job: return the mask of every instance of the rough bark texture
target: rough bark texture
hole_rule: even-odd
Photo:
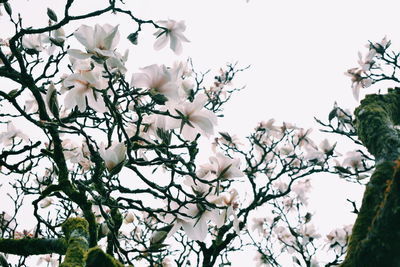
[[[390,89],[387,95],[369,95],[362,101],[360,106],[355,110],[357,132],[361,141],[376,158],[377,166],[365,191],[361,208],[354,226],[346,258],[340,267],[393,267],[400,266],[400,169],[400,164],[398,160],[400,152],[400,135],[395,126],[400,124],[400,88]]]
[[[69,218],[63,225],[63,231],[68,242],[67,249],[64,260],[60,267],[123,267],[124,265],[118,261],[108,254],[104,253],[101,248],[96,247],[89,249],[89,224],[85,219],[81,218]]]
[[[63,255],[66,251],[66,243],[64,239],[50,239],[28,238],[21,239],[0,239],[0,251],[7,254],[12,254],[24,256],[46,254],[55,253]]]

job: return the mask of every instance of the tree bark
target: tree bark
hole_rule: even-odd
[[[400,154],[400,134],[395,125],[400,124],[400,88],[390,89],[387,95],[369,95],[362,101],[360,106],[355,110],[357,132],[360,139],[376,160],[376,168],[365,190],[361,208],[353,228],[346,258],[340,267],[377,267],[381,266],[390,267],[400,266],[400,163],[398,159]]]

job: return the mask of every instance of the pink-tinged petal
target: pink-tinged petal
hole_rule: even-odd
[[[200,217],[187,222],[186,221],[182,221],[182,226],[185,232],[190,239],[194,240],[203,241],[206,237],[208,228],[206,223],[203,217]]]
[[[244,175],[244,174],[241,170],[236,167],[232,167],[230,168],[229,169],[229,176],[232,177],[243,177]]]
[[[77,40],[89,50],[94,49],[95,46],[94,41],[95,43],[94,36],[94,32],[92,27],[85,25],[83,25],[79,27],[77,31],[75,31],[74,35]]]
[[[174,30],[177,31],[182,32],[186,30],[186,26],[184,21],[183,20],[178,22],[177,22],[174,27]]]
[[[192,104],[195,110],[201,110],[204,106],[208,100],[208,97],[204,94],[199,94],[199,96],[198,94]]]
[[[190,116],[190,121],[194,124],[195,124],[202,130],[207,134],[208,134],[212,135],[214,132],[214,125],[210,119],[206,117],[202,116],[198,116],[194,115],[195,116]]]
[[[358,81],[357,83],[354,83],[352,87],[352,92],[354,97],[358,102],[359,98],[359,93],[361,85]]]
[[[115,57],[115,55],[114,51],[108,50],[104,50],[99,48],[95,48],[95,49],[91,51],[95,54],[96,54],[106,57]]]
[[[104,40],[106,37],[106,33],[102,26],[101,26],[98,24],[96,24],[94,30],[94,45],[93,49],[97,47],[97,48],[102,47],[103,47],[106,49],[105,47]]]
[[[165,129],[167,129],[167,130],[179,128],[181,124],[181,120],[176,119],[169,117],[167,117],[165,121]]]
[[[211,221],[215,223],[218,228],[222,227],[224,225],[226,216],[225,215],[224,213],[219,213],[219,210],[217,209],[212,209],[214,210],[210,211],[210,217]]]
[[[180,55],[182,52],[183,48],[181,42],[174,34],[170,34],[170,48],[176,53],[174,54]]]
[[[91,57],[91,54],[86,53],[81,51],[82,50],[74,49],[69,49],[67,52],[69,56],[70,56],[77,59],[83,59],[81,60],[87,59]]]
[[[170,231],[168,233],[167,238],[168,238],[174,235],[182,226],[181,220],[177,220]]]
[[[78,94],[75,98],[76,104],[77,105],[80,112],[84,112],[85,111],[87,107],[86,103],[86,99],[84,95],[80,96],[80,94],[78,97]]]
[[[237,235],[240,235],[240,231],[239,222],[237,215],[234,211],[232,207],[229,207],[228,210],[228,215],[230,212],[233,216],[233,226],[235,231]]]
[[[164,94],[168,99],[169,100],[178,101],[179,99],[179,89],[178,85],[174,82],[168,82],[159,88],[158,88],[159,93]]]
[[[72,90],[70,90],[66,95],[65,99],[64,100],[64,105],[66,109],[71,109],[75,107],[76,105],[75,96],[75,92]]]
[[[190,42],[190,40],[189,40],[180,32],[176,32],[174,33],[177,38],[182,42],[182,41],[185,42]]]
[[[153,32],[154,37],[155,35],[157,39],[159,37],[157,36],[161,36],[159,35],[165,31],[162,29],[158,29],[154,34]]]
[[[167,44],[169,40],[169,35],[166,33],[164,33],[160,36],[159,36],[154,44],[153,48],[156,50],[159,50],[165,47]]]
[[[137,87],[140,88],[149,88],[151,85],[151,78],[145,73],[134,73],[132,76],[131,82],[131,86]]]
[[[206,117],[215,125],[217,125],[218,120],[216,115],[212,111],[204,109],[200,111],[198,115],[200,115]]]
[[[126,73],[127,70],[123,63],[120,59],[113,57],[111,57],[106,60],[107,67],[108,65],[110,68],[115,70],[115,68],[119,70],[122,74]]]
[[[79,112],[84,112],[86,109],[86,100],[84,95],[78,89],[74,88],[73,87],[67,94],[64,100],[64,104],[67,109],[71,109],[78,105]]]
[[[107,35],[104,40],[104,45],[105,49],[110,50],[115,48],[119,41],[119,38],[118,25],[114,27],[113,27],[111,31],[108,31]],[[102,26],[105,27],[106,25]],[[107,26],[110,27],[110,25]]]
[[[101,94],[91,90],[91,91],[87,93],[88,104],[91,108],[100,113],[104,113],[108,111],[108,110]]]
[[[184,138],[188,141],[193,141],[196,137],[198,133],[198,130],[186,124],[183,128],[182,130],[182,134]]]

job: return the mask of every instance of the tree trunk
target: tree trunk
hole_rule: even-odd
[[[360,106],[355,110],[357,132],[360,139],[376,160],[376,168],[365,190],[361,208],[355,223],[353,229],[346,258],[340,267],[393,267],[400,266],[400,167],[398,159],[400,154],[400,134],[395,125],[400,124],[400,88],[390,89],[387,95],[369,95],[362,101]]]

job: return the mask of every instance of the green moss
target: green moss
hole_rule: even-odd
[[[361,208],[358,214],[357,219],[353,227],[352,233],[349,244],[348,251],[346,258],[347,264],[340,265],[343,267],[354,266],[351,259],[356,258],[356,255],[361,244],[367,237],[369,232],[378,213],[382,206],[387,190],[388,181],[391,181],[394,173],[394,162],[386,161],[377,166],[373,174],[369,183],[366,187],[364,194]]]
[[[80,231],[81,231],[87,235],[88,233],[88,222],[83,218],[75,217],[77,218],[70,218],[66,221],[63,223],[62,228],[63,231],[67,240],[69,240],[71,233],[76,230],[80,229]]]
[[[82,238],[74,237],[75,238],[71,238],[70,243],[69,241],[67,252],[64,260],[60,267],[84,267],[85,265],[84,257],[87,249],[88,249],[87,240],[82,240]]]
[[[64,261],[59,267],[85,267],[85,262],[84,257],[89,247],[88,224],[86,220],[82,218],[70,218],[61,226],[68,241],[68,246]]]
[[[69,218],[62,226],[62,228],[66,237],[68,240],[68,247],[65,258],[63,262],[59,267],[124,267],[124,265],[115,259],[110,255],[105,253],[98,247],[96,247],[89,249],[89,245],[88,224],[86,220],[82,218]],[[117,221],[122,223],[122,216],[120,216],[119,212],[115,212],[113,215]]]
[[[0,239],[0,251],[8,254],[21,255],[25,256],[32,255],[46,254],[55,253],[63,255],[67,249],[67,245],[65,239],[50,239],[28,238],[24,238],[22,239]]]
[[[377,94],[369,95],[362,101],[360,106],[355,111],[355,125],[359,138],[376,160],[377,166],[365,190],[361,208],[354,226],[347,253],[346,258],[341,267],[370,267],[383,266],[387,267],[400,266],[400,258],[398,254],[400,247],[400,231],[398,227],[400,223],[400,174],[397,160],[400,154],[400,132],[394,126],[400,124],[400,88],[388,89],[388,94],[383,95]]]
[[[396,160],[400,154],[400,133],[392,126],[400,124],[400,88],[396,88],[394,89],[389,89],[389,93],[385,95],[379,95],[375,94],[371,95],[367,95],[365,99],[361,101],[361,105],[355,110],[355,115],[356,117],[355,124],[358,136],[370,153],[374,155],[377,161],[386,160]]]

